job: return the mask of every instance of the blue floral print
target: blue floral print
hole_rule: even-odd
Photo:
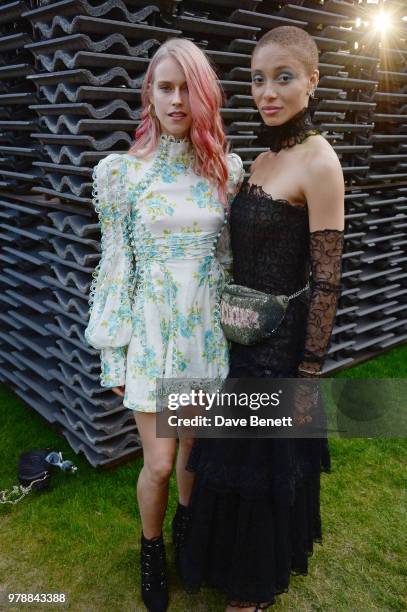
[[[156,412],[156,380],[180,377],[222,379],[228,375],[227,343],[221,328],[217,308],[224,281],[224,266],[231,266],[225,210],[217,195],[216,185],[194,173],[192,148],[189,140],[178,140],[162,135],[156,153],[152,159],[139,159],[129,155],[111,154],[99,162],[94,172],[94,206],[99,215],[102,238],[100,263],[93,275],[90,300],[90,318],[84,334],[89,344],[101,352],[101,386],[106,387],[125,385],[124,406],[137,411]],[[242,177],[243,167],[239,157],[233,154],[229,158],[229,195],[233,195]]]

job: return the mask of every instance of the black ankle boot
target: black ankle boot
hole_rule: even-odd
[[[178,503],[177,509],[172,522],[172,537],[175,553],[175,561],[178,571],[180,570],[180,551],[184,542],[186,535],[189,523],[190,516],[190,512],[188,507]]]
[[[142,533],[141,538],[141,584],[142,598],[146,607],[149,612],[165,612],[168,607],[168,590],[166,572],[166,559],[164,543],[162,535],[156,538],[150,539],[146,539]]]

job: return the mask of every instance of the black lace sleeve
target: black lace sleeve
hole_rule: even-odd
[[[317,230],[310,233],[311,283],[311,296],[307,324],[305,346],[298,372],[300,376],[310,376],[314,373],[320,372],[327,351],[336,314],[338,298],[341,291],[340,279],[341,275],[341,266],[343,247],[344,231],[331,229]]]

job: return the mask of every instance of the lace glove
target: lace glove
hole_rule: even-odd
[[[304,380],[304,382],[298,381],[296,383],[293,399],[293,420],[295,425],[300,426],[312,425],[316,426],[320,420],[320,412],[321,408],[320,399],[319,380]]]
[[[342,288],[340,284],[344,234],[344,230],[325,229],[310,232],[311,286],[311,296],[306,331],[305,345],[301,361],[298,370],[298,377],[309,377],[318,376],[321,372],[323,362],[328,349],[336,314],[338,299]]]

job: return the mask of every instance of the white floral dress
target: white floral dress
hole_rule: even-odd
[[[226,245],[227,231],[225,208],[219,200],[216,185],[193,171],[193,151],[189,141],[162,135],[154,158],[140,159],[130,155],[110,154],[99,162],[94,171],[94,204],[99,216],[102,235],[102,251],[100,263],[94,272],[90,298],[90,316],[85,335],[88,344],[101,351],[101,384],[104,388],[125,385],[124,407],[143,412],[156,412],[156,379],[177,378],[224,379],[228,372],[228,349],[219,318],[219,302],[225,278],[224,265],[231,265],[231,256]],[[235,193],[243,177],[243,166],[240,157],[232,153],[228,156],[229,176],[228,192],[231,196]]]

